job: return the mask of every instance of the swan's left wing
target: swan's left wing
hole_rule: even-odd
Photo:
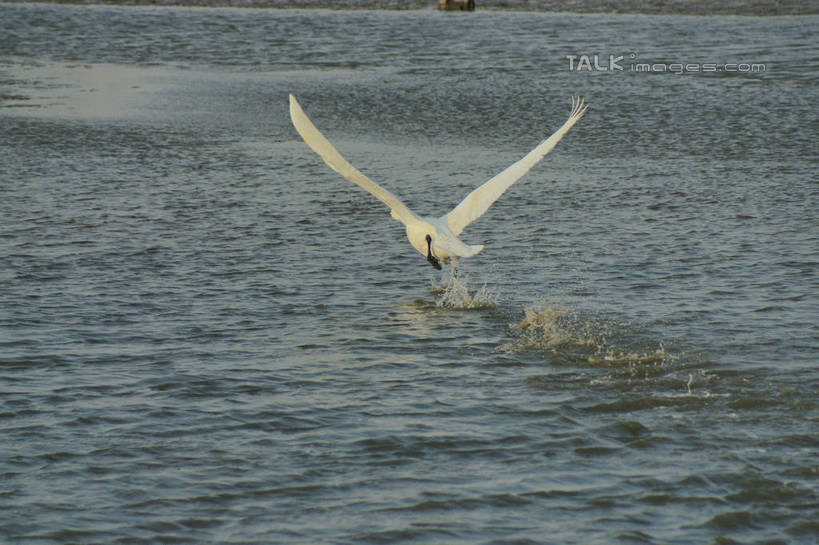
[[[293,124],[305,142],[334,170],[347,179],[353,182],[375,196],[390,208],[392,216],[406,225],[409,222],[417,218],[396,196],[373,181],[350,164],[323,135],[315,126],[304,112],[294,96],[290,93],[290,113]]]
[[[450,229],[456,236],[460,234],[464,228],[484,214],[495,201],[513,184],[522,177],[542,159],[545,155],[549,153],[562,138],[583,115],[586,110],[583,98],[573,98],[571,114],[567,121],[553,134],[541,143],[524,157],[473,191],[454,209],[444,217]]]

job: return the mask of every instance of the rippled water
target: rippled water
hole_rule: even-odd
[[[819,535],[819,392],[817,116],[816,18],[660,17],[519,13],[355,12],[158,9],[2,4],[0,43],[0,423],[0,541],[12,543],[816,543]],[[436,272],[411,246],[380,203],[328,169],[298,138],[286,114],[290,91],[348,158],[423,214],[443,214],[472,188],[517,159],[566,119],[571,94],[584,94],[591,108],[559,146],[462,236],[487,249],[463,263],[457,277]],[[637,71],[633,64],[765,64],[764,71]],[[568,55],[597,57],[600,64],[622,55],[623,71],[570,70]]]

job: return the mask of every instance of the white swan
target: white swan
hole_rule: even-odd
[[[468,245],[457,238],[467,226],[485,213],[492,204],[514,183],[523,176],[554,148],[561,139],[582,116],[586,110],[583,99],[573,97],[571,113],[568,119],[560,128],[521,159],[470,193],[449,213],[439,218],[421,217],[412,212],[393,194],[377,184],[347,162],[335,148],[314,125],[304,112],[294,96],[290,94],[290,113],[293,124],[303,139],[332,169],[375,196],[391,209],[391,216],[405,225],[409,242],[437,269],[441,269],[441,263],[447,263],[461,257],[470,257],[483,250],[483,245]]]

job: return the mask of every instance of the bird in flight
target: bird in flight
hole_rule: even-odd
[[[471,257],[483,249],[484,245],[468,245],[458,237],[466,227],[485,213],[494,202],[513,184],[522,177],[553,149],[562,138],[583,115],[587,109],[582,98],[572,98],[572,107],[570,116],[560,128],[521,159],[471,192],[450,212],[440,218],[417,216],[393,194],[373,181],[350,164],[315,126],[307,116],[294,96],[289,94],[291,119],[296,129],[307,145],[311,148],[335,171],[373,195],[390,208],[390,215],[404,225],[410,244],[425,257],[432,266],[440,270],[443,264],[456,263],[459,258]]]

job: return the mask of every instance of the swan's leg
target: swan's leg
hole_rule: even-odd
[[[457,278],[458,276],[458,266],[459,262],[458,257],[454,257],[450,258],[450,260],[451,265],[452,269],[452,274],[453,278]]]

